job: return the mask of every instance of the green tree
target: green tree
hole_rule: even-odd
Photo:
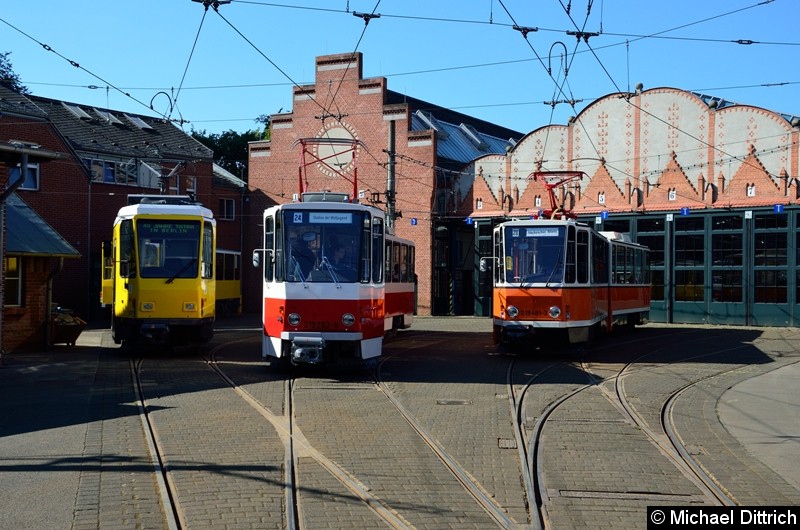
[[[248,142],[262,140],[262,132],[252,130],[240,133],[231,130],[218,134],[208,134],[205,130],[199,131],[192,129],[191,136],[213,151],[215,163],[247,182],[248,178],[247,170],[248,164]]]
[[[17,74],[13,70],[12,62],[8,58],[11,52],[6,52],[4,53],[0,53],[0,82],[7,84],[14,90],[22,94],[31,94],[30,90],[22,84]]]

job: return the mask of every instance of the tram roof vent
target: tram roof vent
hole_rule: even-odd
[[[332,202],[349,203],[350,199],[349,195],[345,193],[338,193],[326,192],[308,192],[302,194],[302,202]]]

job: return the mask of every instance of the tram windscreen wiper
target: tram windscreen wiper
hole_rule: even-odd
[[[563,264],[561,258],[563,252],[563,248],[559,248],[558,254],[554,263],[553,268],[547,280],[546,285],[548,287],[556,271],[563,268]],[[562,274],[563,276],[563,271]]]
[[[197,261],[197,258],[192,258],[186,263],[176,272],[169,278],[167,279],[165,283],[169,284],[173,282],[176,278],[184,272]]]
[[[341,285],[336,274],[335,269],[330,263],[326,256],[323,255],[321,262],[338,288]]]
[[[293,255],[290,255],[290,266],[293,266],[292,272],[296,281],[299,277],[300,282],[302,283],[305,288],[306,282],[298,261]]]

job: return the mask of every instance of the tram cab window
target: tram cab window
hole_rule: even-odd
[[[541,227],[520,227],[508,226],[505,232],[505,281],[509,283],[539,283],[562,282],[564,273],[566,231],[564,227],[545,226]]]

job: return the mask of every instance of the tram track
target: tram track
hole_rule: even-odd
[[[531,510],[535,528],[556,528],[564,526],[564,513],[552,497],[570,497],[573,511],[583,501],[589,506],[605,498],[626,502],[657,502],[660,497],[664,502],[695,503],[730,507],[742,504],[710,469],[694,457],[690,439],[681,434],[674,421],[678,404],[684,394],[718,379],[737,379],[737,373],[753,362],[753,347],[747,342],[736,339],[721,343],[713,336],[706,339],[703,346],[691,331],[671,335],[670,343],[650,348],[648,338],[640,342],[649,351],[645,354],[621,356],[604,354],[601,347],[586,351],[577,359],[570,357],[527,360],[519,356],[511,360],[508,370],[509,393],[518,438],[526,447],[520,451],[523,479],[529,498],[535,499],[535,509]],[[615,492],[616,487],[582,488],[580,483],[548,484],[559,474],[548,468],[546,456],[552,448],[553,435],[548,440],[544,435],[556,415],[555,433],[573,417],[581,423],[612,422],[598,432],[613,431],[614,420],[607,417],[590,420],[582,410],[587,401],[577,397],[596,390],[617,412],[620,432],[630,432],[632,426],[645,436],[650,444],[680,472],[683,477],[697,488],[698,495],[688,496],[673,487],[661,493],[644,488]],[[566,373],[571,370],[581,370],[587,383],[561,389],[560,396],[549,396],[543,378],[549,373]],[[648,395],[634,397],[625,386],[628,381],[638,381],[638,389],[648,389]],[[615,352],[624,342],[628,352],[638,339],[614,342]],[[522,382],[513,374],[524,369],[528,379]],[[530,416],[537,417],[532,429],[527,424]],[[532,399],[532,388],[537,388],[541,394]],[[586,465],[590,457],[581,461]]]
[[[389,527],[397,529],[414,528],[383,501],[374,495],[357,478],[313,447],[294,421],[294,390],[297,382],[293,376],[284,379],[284,414],[276,414],[228,375],[216,358],[218,351],[239,341],[232,341],[213,349],[206,355],[199,356],[203,364],[215,373],[239,398],[260,415],[271,425],[283,444],[285,457],[281,481],[284,485],[284,507],[285,527],[291,530],[303,528],[303,508],[299,498],[298,458],[310,458],[324,469]],[[131,369],[150,451],[160,488],[162,505],[167,515],[167,525],[171,530],[191,527],[182,508],[179,488],[171,476],[169,459],[162,447],[157,424],[148,412],[149,407],[142,377],[144,357],[131,361]]]
[[[544,454],[547,448],[543,440],[543,433],[548,422],[555,413],[578,395],[592,389],[599,389],[605,397],[624,416],[624,421],[640,428],[661,453],[671,458],[678,467],[682,454],[688,456],[686,451],[682,452],[674,448],[681,443],[675,438],[664,441],[634,412],[625,397],[621,382],[636,361],[627,363],[615,375],[600,377],[583,361],[577,362],[566,359],[553,362],[539,362],[525,365],[528,371],[534,373],[522,384],[514,385],[515,358],[509,363],[508,378],[509,396],[513,412],[517,439],[521,442],[520,456],[522,476],[528,496],[534,503],[535,508],[530,509],[534,528],[552,528],[554,524],[551,515],[551,500],[545,479]],[[560,369],[565,370],[571,368],[580,369],[585,376],[586,383],[569,389],[548,403],[536,405],[528,404],[531,389],[545,374]],[[527,418],[526,407],[535,407],[534,413],[537,418],[530,435],[527,434]],[[690,477],[701,489],[708,482],[713,483],[710,477],[695,473]],[[715,488],[707,487],[712,499],[725,499],[723,493],[719,498]],[[616,395],[603,387],[609,381],[615,383]],[[687,470],[693,470],[689,464],[683,464],[683,472],[689,476]],[[590,496],[590,492],[585,491],[583,495]]]
[[[162,452],[160,451],[154,426],[147,411],[147,404],[140,375],[141,366],[143,359],[130,360],[131,374],[138,407],[148,450],[154,469],[154,474],[157,485],[159,497],[165,513],[166,525],[169,530],[176,530],[185,527],[179,523],[181,519],[181,511],[175,495],[174,486],[170,484],[168,470]]]
[[[487,518],[479,527],[551,529],[567,527],[579,520],[580,514],[565,517],[566,510],[617,503],[634,510],[653,502],[733,506],[742,503],[707,461],[696,458],[696,443],[675,421],[683,397],[706,385],[745,378],[736,371],[755,362],[745,354],[748,343],[735,337],[728,343],[709,338],[701,345],[694,331],[671,332],[669,345],[655,335],[616,337],[615,343],[565,355],[529,358],[485,352],[481,356],[496,371],[478,379],[489,383],[504,370],[506,392],[491,397],[506,399],[513,431],[509,431],[519,464],[519,486],[526,501],[527,521],[498,492],[486,469],[441,429],[440,423],[455,420],[451,428],[462,429],[466,408],[449,405],[427,413],[404,369],[409,369],[430,352],[438,352],[419,373],[436,371],[437,363],[450,363],[448,339],[431,334],[404,343],[397,353],[387,352],[376,367],[352,378],[323,371],[272,372],[262,364],[225,356],[226,350],[253,339],[234,335],[196,360],[164,361],[144,357],[131,362],[153,462],[161,476],[162,504],[172,515],[165,528],[192,528],[192,517],[183,506],[186,478],[176,479],[174,472],[184,466],[173,449],[161,447],[170,437],[158,431],[164,421],[148,417],[151,407],[160,416],[173,404],[157,402],[185,390],[160,385],[181,363],[192,379],[203,379],[202,388],[224,389],[260,417],[263,426],[281,441],[281,474],[270,479],[281,486],[282,527],[292,529],[313,528],[324,509],[335,509],[343,503],[372,516],[374,524],[400,529],[435,527],[425,521],[449,521],[440,500],[423,501],[424,495],[410,494],[405,489],[416,484],[420,493],[429,491],[395,449],[408,446],[415,466],[430,472],[440,465],[459,486],[459,506],[473,505],[468,517],[478,522],[477,509]],[[593,485],[568,480],[571,462],[558,457],[559,465],[567,464],[566,475],[550,466],[557,451],[579,451],[581,466],[595,458],[607,461],[592,471]],[[621,484],[601,482],[623,473],[630,462],[647,468],[651,459],[664,461],[654,466],[653,476],[667,479],[637,486],[634,472]],[[614,449],[598,444],[615,436],[639,437],[635,462],[620,453],[608,460]],[[565,445],[575,428],[588,433],[576,446]],[[462,388],[470,383],[455,373],[449,376]],[[336,501],[320,509],[320,499]],[[324,486],[321,473],[334,480]],[[458,399],[438,400],[456,406]]]

